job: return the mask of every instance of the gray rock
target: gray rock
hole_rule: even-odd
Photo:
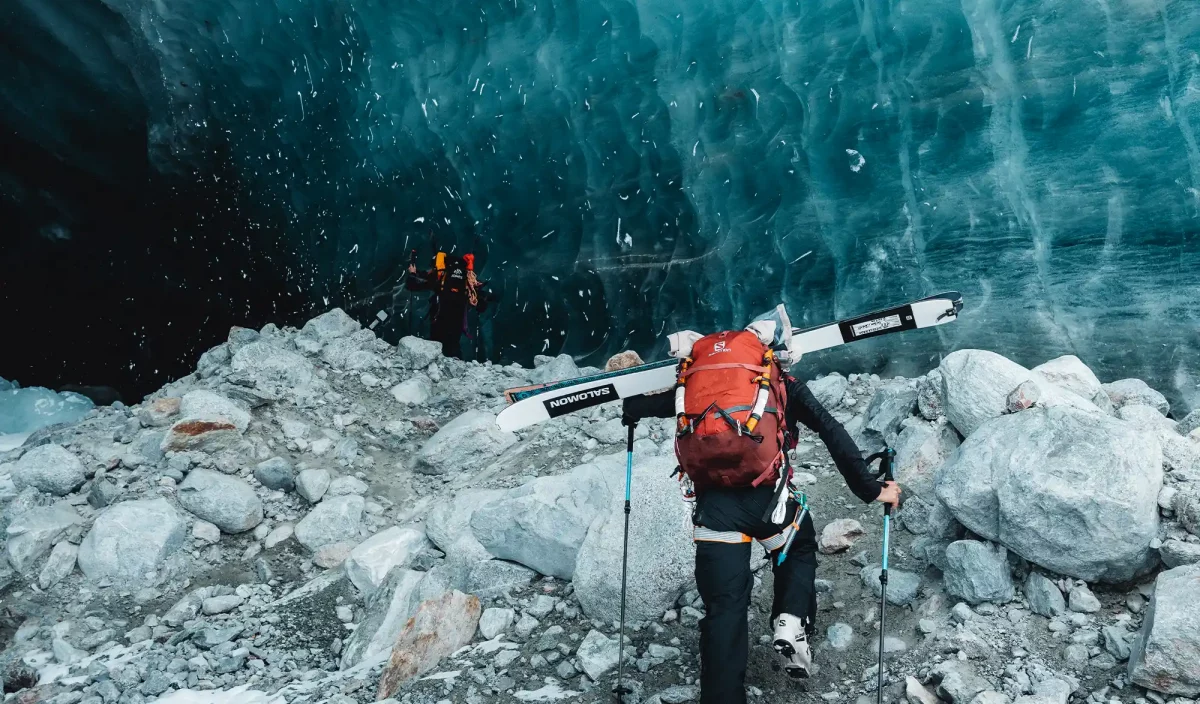
[[[1190,485],[1178,491],[1172,501],[1172,505],[1179,521],[1187,531],[1200,537],[1200,485]]]
[[[914,423],[901,431],[895,443],[894,473],[897,480],[905,489],[918,496],[928,500],[934,499],[934,481],[936,470],[941,467],[959,446],[960,441],[954,429],[947,424],[932,424]]]
[[[349,580],[365,595],[369,595],[378,587],[393,568],[400,567],[409,567],[418,554],[431,546],[423,531],[418,528],[393,526],[377,533],[355,547],[345,561],[344,568]]]
[[[540,625],[540,621],[528,614],[523,614],[517,622],[514,630],[518,637],[523,638],[528,638],[536,628]]]
[[[208,390],[201,389],[189,392],[182,397],[180,408],[180,417],[185,420],[207,420],[211,421],[226,420],[232,423],[239,433],[245,432],[251,420],[251,414],[244,408],[233,400]]]
[[[209,349],[202,354],[197,364],[197,373],[203,378],[211,377],[218,373],[222,367],[226,366],[229,362],[231,357],[231,352],[227,343],[221,343],[221,344]]]
[[[426,531],[429,538],[451,561],[474,562],[492,559],[492,555],[475,537],[470,526],[470,521],[478,508],[498,498],[504,493],[500,490],[468,490],[459,493],[451,499],[442,501],[432,509],[426,519]]]
[[[611,496],[606,471],[597,465],[584,465],[565,475],[542,477],[504,493],[501,497],[476,509],[471,521],[472,532],[488,552],[501,558],[516,561],[546,575],[571,580],[575,570],[577,555],[594,520],[610,508]]]
[[[560,679],[567,680],[578,675],[579,674],[570,661],[564,660],[557,665],[555,672]]]
[[[1168,539],[1159,549],[1159,555],[1164,565],[1169,568],[1200,563],[1200,544],[1186,542],[1174,539]]]
[[[55,545],[50,554],[38,577],[39,587],[44,590],[48,589],[69,575],[75,568],[78,552],[78,547],[66,541],[62,541]]]
[[[13,466],[11,474],[12,482],[17,489],[32,487],[39,491],[58,496],[64,496],[78,489],[86,480],[84,464],[74,454],[59,445],[47,444],[29,450]]]
[[[1106,651],[1119,661],[1125,661],[1130,657],[1131,649],[1130,642],[1131,634],[1126,631],[1124,627],[1116,625],[1102,627],[1101,631]]]
[[[1078,667],[1086,663],[1089,658],[1089,652],[1086,646],[1078,644],[1071,644],[1066,647],[1064,651],[1063,658],[1066,663],[1073,666]]]
[[[1054,572],[1092,581],[1126,581],[1147,570],[1155,560],[1149,543],[1157,537],[1159,520],[1157,500],[1162,484],[1162,455],[1157,440],[1112,417],[1065,406],[1032,410],[991,420],[966,439],[954,456],[936,473],[936,494],[962,524],[981,537],[1000,543],[1022,557]],[[1106,467],[1104,482],[1095,481],[1095,467]],[[1112,526],[1111,530],[1096,530],[1096,526]]]
[[[97,509],[103,508],[114,503],[120,494],[120,489],[117,483],[111,479],[106,477],[104,478],[98,478],[93,481],[88,493],[88,504]]]
[[[827,630],[827,637],[830,647],[839,651],[843,651],[849,648],[853,642],[854,638],[854,629],[848,624],[839,622],[831,625]]]
[[[349,495],[329,498],[319,503],[295,526],[294,533],[297,540],[307,548],[314,552],[322,547],[341,542],[352,542],[356,540],[365,504],[363,497],[355,495]]]
[[[391,571],[367,601],[363,619],[345,642],[341,654],[341,668],[346,669],[390,649],[407,622],[415,613],[422,600],[422,583],[427,573],[398,568]]]
[[[886,383],[878,388],[866,407],[860,436],[864,442],[860,444],[860,448],[868,452],[875,452],[882,449],[885,445],[895,447],[900,433],[901,422],[909,417],[916,411],[917,399],[917,391],[915,383],[907,381],[894,381]]]
[[[382,364],[382,359],[374,352],[363,347],[375,339],[371,331],[362,331],[354,335],[334,340],[324,345],[320,352],[321,358],[333,368],[354,371],[361,371],[378,367]]]
[[[1179,422],[1176,429],[1179,434],[1186,437],[1200,427],[1200,408],[1193,410]]]
[[[698,701],[700,697],[700,691],[698,685],[674,685],[662,691],[656,695],[663,704],[682,704],[689,702]]]
[[[822,529],[818,543],[818,550],[823,554],[832,554],[845,551],[853,546],[854,542],[866,534],[862,526],[856,519],[842,518],[828,522]]]
[[[581,373],[571,356],[567,354],[561,354],[537,367],[530,376],[532,383],[546,383],[577,378]]]
[[[6,548],[8,563],[19,573],[29,574],[37,567],[52,548],[69,530],[82,523],[82,519],[72,507],[64,501],[48,507],[38,507],[21,513],[11,520],[6,530],[7,544]]]
[[[364,482],[356,477],[348,475],[344,475],[334,478],[331,482],[327,492],[326,496],[338,496],[355,494],[358,495],[365,495],[369,490],[369,486]]]
[[[397,343],[397,355],[403,365],[411,369],[422,369],[442,357],[442,343],[410,336],[406,336]]]
[[[943,381],[940,369],[934,369],[917,381],[918,403],[918,410],[921,416],[927,420],[935,420],[945,415],[945,404],[943,392]]]
[[[967,704],[982,692],[990,688],[986,680],[980,677],[969,663],[952,659],[941,662],[933,667],[933,675],[940,680],[936,692],[941,698],[954,704]]]
[[[317,503],[323,498],[331,483],[331,478],[329,472],[323,469],[308,469],[300,471],[295,479],[296,492],[309,503]]]
[[[1047,406],[1066,405],[1099,413],[1098,409],[1087,400],[1051,384],[1043,377],[995,353],[983,350],[958,350],[944,358],[939,367],[942,377],[947,419],[964,436],[969,437],[985,422],[1003,415],[1006,411],[1008,394],[1023,382],[1031,380],[1040,388],[1040,403]]]
[[[951,543],[946,550],[944,575],[945,587],[948,594],[961,598],[974,605],[984,602],[1005,603],[1014,599],[1015,591],[1007,558],[1007,552],[1004,548],[972,540],[962,540]]]
[[[617,666],[621,654],[618,642],[595,630],[591,630],[580,644],[576,653],[576,657],[579,668],[593,681],[598,681],[605,674]]]
[[[1130,405],[1146,405],[1154,408],[1161,414],[1165,416],[1169,413],[1170,406],[1166,398],[1159,392],[1151,388],[1143,380],[1130,378],[1103,385],[1103,389],[1111,400],[1114,407],[1118,409]]]
[[[407,405],[421,405],[426,403],[432,394],[432,388],[430,380],[423,375],[416,375],[398,384],[391,389],[391,394],[397,402]]]
[[[229,612],[239,607],[244,601],[243,597],[234,594],[229,595],[217,596],[207,598],[202,601],[202,610],[205,615],[216,615]]]
[[[845,377],[835,372],[814,380],[806,382],[807,387],[813,394],[822,407],[831,410],[838,408],[848,389],[849,383]]]
[[[1101,608],[1101,603],[1084,583],[1073,587],[1068,594],[1068,607],[1071,611],[1079,613],[1097,613]]]
[[[1138,638],[1131,648],[1128,672],[1132,682],[1152,690],[1182,697],[1196,697],[1200,692],[1200,611],[1195,607],[1200,601],[1200,565],[1190,565],[1171,569],[1159,574]]]
[[[1086,366],[1079,358],[1073,355],[1066,355],[1049,361],[1031,370],[1038,373],[1051,383],[1084,399],[1091,399],[1103,392],[1102,384],[1091,369]]]
[[[1058,616],[1066,612],[1066,603],[1061,591],[1054,582],[1038,572],[1031,572],[1026,580],[1024,587],[1024,593],[1029,606],[1034,613],[1050,618]]]
[[[249,484],[240,478],[198,467],[190,472],[178,489],[177,496],[181,506],[194,515],[215,525],[226,533],[235,534],[251,530],[263,520],[263,504]]]
[[[670,476],[675,463],[674,456],[635,456],[629,532],[627,604],[627,618],[636,621],[650,621],[659,618],[694,581],[694,546],[689,532],[678,528],[688,524],[691,511],[688,504],[679,500],[678,482]],[[608,622],[618,619],[620,610],[620,580],[612,577],[621,574],[624,522],[623,505],[624,455],[601,458],[596,465],[610,482],[607,507],[603,507],[579,549],[572,576],[576,596],[585,614],[593,619]]]
[[[905,528],[916,535],[927,536],[936,540],[956,539],[962,535],[963,529],[951,511],[935,496],[924,498],[918,497],[908,497],[902,505],[899,516]]]
[[[335,339],[348,336],[360,330],[362,326],[340,308],[335,308],[308,321],[301,330],[301,334],[322,343],[326,343]]]
[[[255,465],[254,477],[265,487],[272,490],[285,491],[292,491],[295,487],[295,480],[292,466],[287,460],[281,457],[275,457]]]
[[[483,611],[479,624],[480,633],[486,640],[491,640],[511,627],[515,619],[515,612],[508,608],[488,608]]]
[[[438,475],[453,471],[457,472],[482,467],[517,442],[516,436],[509,432],[500,430],[496,423],[496,415],[479,410],[472,409],[458,416],[444,426],[423,445],[417,456],[416,469],[420,473]]]
[[[300,392],[313,386],[315,381],[315,368],[310,361],[301,356],[263,340],[259,340],[243,347],[234,354],[230,365],[233,371],[241,374],[252,380],[258,388],[287,390]]]
[[[525,587],[538,576],[537,572],[519,564],[502,560],[493,559],[475,563],[470,566],[464,583],[464,591],[483,598],[497,597],[514,589]]]
[[[889,566],[888,577],[887,601],[893,605],[902,606],[910,604],[916,597],[920,588],[920,577],[913,573],[896,569]],[[875,564],[863,568],[860,572],[860,578],[865,586],[873,593],[874,597],[878,599],[883,591],[879,579],[882,570],[881,565]]]
[[[91,580],[110,579],[138,585],[148,585],[156,581],[156,572],[165,559],[186,545],[187,535],[186,523],[177,511],[162,498],[119,502],[100,514],[80,546],[78,557],[79,568]]]

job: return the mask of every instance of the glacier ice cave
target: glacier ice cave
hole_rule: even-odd
[[[424,302],[397,285],[412,248],[429,258],[435,247],[471,250],[502,300],[484,316],[481,354],[502,362],[566,352],[593,363],[624,347],[661,355],[663,331],[730,325],[783,299],[801,324],[815,324],[944,290],[962,290],[967,308],[957,325],[869,342],[812,359],[815,367],[902,372],[928,369],[939,355],[961,346],[991,349],[1030,365],[1063,353],[1076,353],[1104,377],[1141,376],[1192,408],[1200,399],[1200,3],[1173,0],[8,0],[0,14],[0,371],[28,384],[103,383],[137,396],[192,368],[199,353],[224,337],[230,325],[295,324],[328,307],[341,306],[364,323],[384,311],[380,333],[393,338],[424,328]]]

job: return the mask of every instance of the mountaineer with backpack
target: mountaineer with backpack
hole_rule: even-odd
[[[429,312],[430,324],[430,338],[441,343],[444,356],[457,357],[462,356],[461,337],[467,330],[467,314],[472,307],[481,315],[495,296],[474,276],[474,254],[455,255],[439,251],[435,256],[434,269],[427,271],[418,271],[414,263],[410,263],[405,284],[409,291],[433,291]]]
[[[785,659],[786,673],[795,678],[808,677],[812,662],[808,639],[814,634],[817,536],[803,495],[792,488],[788,452],[795,444],[797,422],[818,433],[851,491],[865,503],[899,504],[900,490],[894,481],[876,482],[846,429],[817,400],[804,383],[785,374],[791,327],[781,306],[779,320],[758,320],[740,331],[727,331],[704,336],[690,331],[671,335],[671,355],[681,359],[675,393],[648,394],[624,399],[623,423],[630,427],[645,417],[676,418],[676,450],[681,478],[694,492],[695,577],[707,613],[700,622],[701,704],[740,704],[745,702],[744,682],[748,655],[748,618],[753,578],[749,563],[753,539],[763,544],[774,573],[773,629],[774,647]]]

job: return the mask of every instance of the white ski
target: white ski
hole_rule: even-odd
[[[501,430],[514,431],[589,407],[637,395],[668,389],[676,383],[677,362],[673,359],[638,366],[633,368],[533,386],[511,389],[505,392],[510,404],[498,415],[497,422]],[[862,339],[908,330],[932,327],[954,321],[962,308],[962,298],[958,292],[948,292],[896,307],[817,327],[793,330],[793,349],[803,354],[819,351]]]

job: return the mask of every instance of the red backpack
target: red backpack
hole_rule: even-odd
[[[753,487],[778,480],[780,468],[786,461],[785,376],[770,347],[762,343],[753,331],[743,330],[716,333],[700,338],[692,345],[691,354],[681,360],[675,401],[678,422],[676,451],[680,466],[698,490],[711,487]]]

